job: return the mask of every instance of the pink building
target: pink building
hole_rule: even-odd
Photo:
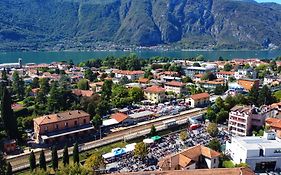
[[[248,106],[240,106],[236,105],[238,106],[233,107],[230,112],[229,114],[228,129],[231,134],[241,136],[245,136],[252,135],[252,130],[255,128],[260,128],[265,125],[265,120],[271,111],[267,108],[260,108]]]

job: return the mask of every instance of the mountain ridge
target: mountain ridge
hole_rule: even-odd
[[[94,45],[100,42],[118,43],[124,45],[144,46],[167,45],[183,48],[196,49],[257,49],[280,48],[281,44],[281,5],[269,3],[258,3],[247,0],[166,0],[159,1],[155,0],[73,0],[32,0],[28,1],[22,0],[2,0],[0,3],[0,40],[2,44],[0,49],[4,50],[22,48],[39,49],[46,46],[52,47],[59,45],[63,48],[87,45]]]

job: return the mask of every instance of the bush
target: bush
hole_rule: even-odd
[[[223,168],[234,168],[235,166],[233,162],[229,160],[223,161],[223,165],[222,163]]]

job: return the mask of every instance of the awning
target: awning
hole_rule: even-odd
[[[150,139],[144,139],[143,142],[147,144],[150,144],[154,142],[154,140]]]
[[[114,155],[111,151],[110,153],[107,153],[101,156],[105,159],[106,159],[114,157]]]
[[[154,136],[150,138],[154,141],[156,141],[162,138],[159,136]]]

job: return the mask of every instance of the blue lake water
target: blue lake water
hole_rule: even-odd
[[[0,52],[0,63],[17,62],[18,58],[22,58],[24,63],[50,63],[56,61],[66,61],[72,59],[76,63],[90,59],[95,58],[104,58],[108,56],[117,56],[115,57],[121,56],[128,55],[131,53],[136,53],[139,57],[144,58],[149,58],[155,56],[163,56],[182,59],[186,58],[195,57],[199,55],[203,55],[206,59],[210,60],[214,60],[218,59],[221,55],[224,58],[232,59],[237,58],[251,58],[272,59],[278,57],[276,56],[281,56],[281,50],[274,50],[272,51],[137,51],[133,52],[117,51],[91,51],[87,52],[87,51],[76,52],[72,51],[56,52]]]

